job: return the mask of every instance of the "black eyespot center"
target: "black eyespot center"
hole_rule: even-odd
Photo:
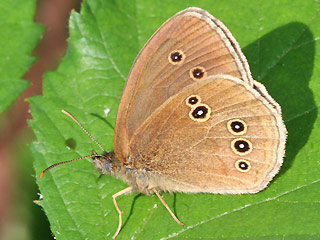
[[[180,62],[181,61],[183,57],[181,53],[177,51],[172,53],[171,53],[170,57],[173,63],[174,62]]]
[[[234,132],[239,133],[245,130],[245,127],[243,123],[239,121],[234,121],[231,123],[231,127]]]
[[[251,165],[249,161],[242,159],[240,159],[235,162],[235,166],[237,170],[244,173],[247,172],[251,169]]]
[[[206,116],[209,111],[207,107],[205,106],[199,106],[195,108],[192,112],[192,116],[196,119],[201,119],[206,117]]]
[[[240,161],[238,162],[238,166],[241,170],[245,170],[244,171],[249,169],[249,165],[245,162],[244,161]]]
[[[190,97],[188,100],[188,102],[189,104],[194,105],[198,103],[199,99],[198,98],[194,96],[195,97]]]
[[[250,146],[248,142],[244,140],[237,140],[234,144],[235,149],[239,152],[244,153],[250,150]]]
[[[201,79],[206,77],[207,76],[207,72],[204,67],[200,66],[197,66],[195,67],[191,69],[190,68],[189,74],[192,80],[197,81]]]
[[[195,68],[192,72],[193,77],[197,79],[201,79],[204,75],[204,71],[203,70],[199,68]]]

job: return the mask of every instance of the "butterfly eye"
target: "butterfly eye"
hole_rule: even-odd
[[[228,121],[227,126],[227,127],[230,133],[232,133],[234,135],[241,135],[245,134],[247,130],[247,126],[245,122],[239,119],[235,119]]]
[[[239,155],[244,155],[249,154],[252,150],[252,146],[251,142],[246,139],[242,138],[237,138],[239,139],[234,139],[231,144],[231,147],[234,152],[235,153]]]
[[[186,100],[186,105],[192,107],[200,103],[201,101],[201,100],[200,96],[196,95],[193,95],[189,96]]]
[[[199,66],[192,68],[189,73],[191,78],[196,81],[201,79],[207,76],[207,72],[206,71],[203,67]]]
[[[182,63],[185,58],[185,54],[180,50],[175,50],[173,51],[169,54],[168,59],[171,64],[176,65]]]
[[[190,112],[189,113],[189,117],[193,120],[198,122],[202,122],[206,121],[210,118],[211,110],[209,106],[204,104],[199,104],[195,106],[197,107],[192,108]]]
[[[237,169],[238,170],[241,172],[246,172],[250,170],[251,169],[251,165],[250,162],[249,162],[246,160],[241,159],[235,162],[235,166]]]

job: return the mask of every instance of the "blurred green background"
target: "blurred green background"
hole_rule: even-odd
[[[31,118],[25,99],[31,96],[41,94],[43,72],[55,70],[66,50],[67,46],[66,40],[68,36],[68,21],[71,9],[78,11],[80,8],[80,0],[39,0],[34,2],[34,14],[30,11],[33,16],[34,22],[43,26],[42,37],[31,54],[37,58],[29,70],[27,68],[23,78],[31,83],[16,101],[5,111],[0,116],[0,223],[0,240],[33,240],[38,239],[45,240],[53,239],[49,226],[49,223],[42,209],[32,201],[39,198],[38,194],[38,188],[34,180],[33,160],[28,144],[35,140],[34,136],[30,128],[27,124],[27,119]],[[3,1],[0,5],[2,12],[7,11],[7,7],[17,11],[21,15],[23,6],[17,1]]]

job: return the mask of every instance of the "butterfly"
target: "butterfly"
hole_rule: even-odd
[[[173,213],[162,198],[159,192],[210,193],[231,194],[254,193],[263,190],[279,170],[283,161],[287,132],[281,116],[281,107],[268,93],[263,85],[252,78],[248,63],[237,42],[224,24],[204,10],[192,7],[179,12],[164,23],[151,37],[135,59],[124,88],[118,110],[115,128],[114,143],[114,152],[108,153],[98,144],[104,152],[80,158],[92,157],[96,168],[104,174],[110,174],[125,181],[130,186],[112,196],[119,215],[119,224],[113,239],[119,234],[122,224],[122,215],[115,198],[133,191],[149,194],[156,194],[177,223],[183,225]],[[69,113],[62,111],[75,121],[87,132],[81,124]],[[42,174],[55,166],[78,159],[51,165]],[[91,135],[86,133],[95,141]]]

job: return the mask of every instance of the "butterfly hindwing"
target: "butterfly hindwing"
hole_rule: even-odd
[[[160,187],[170,191],[197,192],[226,193],[242,193],[257,192],[264,188],[271,179],[278,171],[282,163],[286,133],[285,127],[277,109],[266,100],[267,92],[263,89],[258,91],[240,79],[225,75],[211,76],[190,85],[169,99],[151,115],[137,131],[129,145],[130,157],[130,163],[134,168],[147,171],[152,176],[166,178],[166,186]]]

